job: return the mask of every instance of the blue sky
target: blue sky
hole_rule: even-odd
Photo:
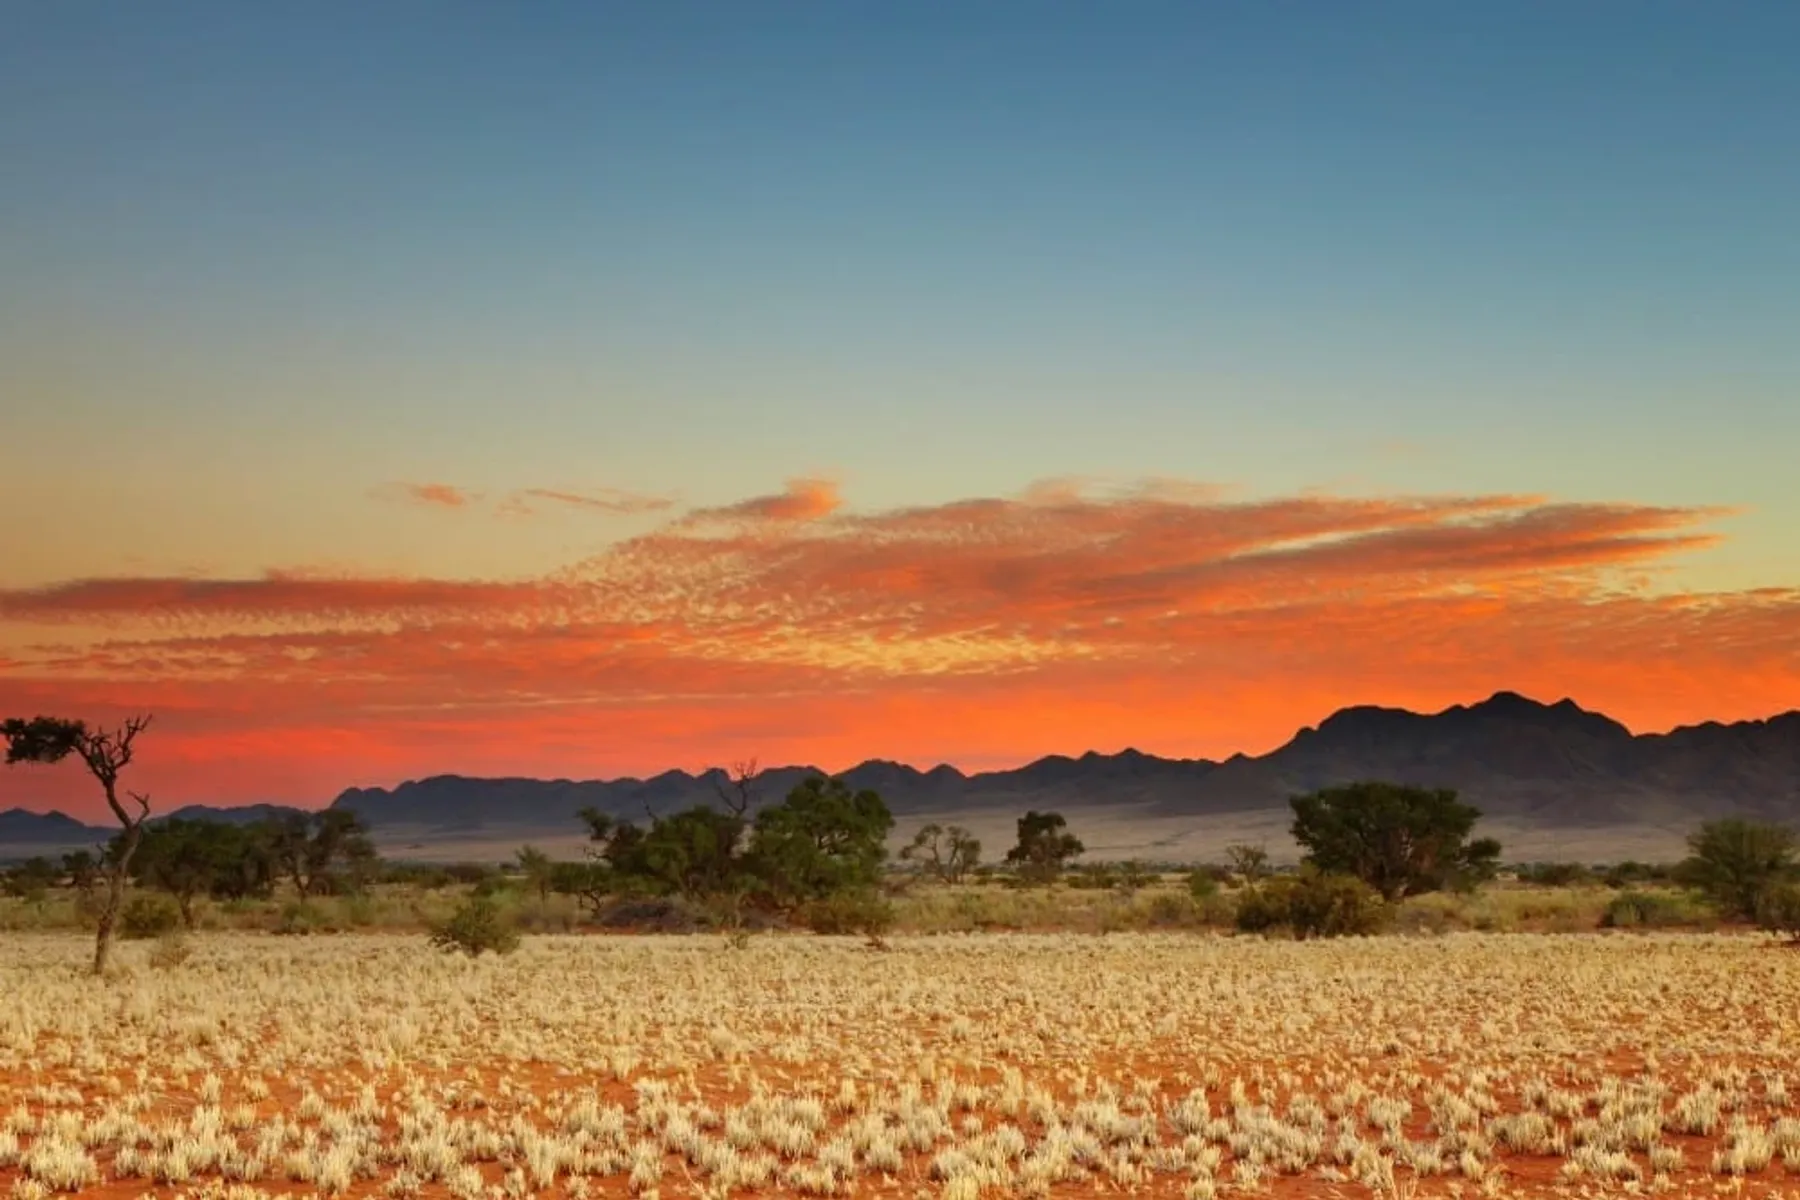
[[[482,473],[664,471],[729,490],[792,469],[836,469],[880,500],[990,489],[1046,473],[1157,471],[1282,487],[1357,476],[1392,485],[1490,486],[1485,455],[1506,455],[1507,487],[1770,505],[1771,443],[1798,438],[1800,186],[1800,12],[1787,5],[994,5],[711,5],[51,6],[13,10],[0,58],[7,359],[55,375],[84,343],[81,370],[99,379],[62,407],[68,421],[132,406],[136,374],[156,421],[299,439],[366,471],[409,465],[401,444]]]

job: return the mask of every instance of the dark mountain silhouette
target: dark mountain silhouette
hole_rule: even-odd
[[[94,845],[110,841],[118,832],[117,825],[85,824],[60,812],[37,813],[17,808],[0,811],[0,847],[44,846],[61,848]],[[151,823],[172,819],[215,821],[243,825],[306,810],[264,803],[229,807],[193,805],[151,817]]]
[[[0,845],[37,846],[62,846],[88,843],[107,836],[103,830],[88,826],[60,812],[37,813],[18,808],[11,808],[0,812]]]
[[[261,803],[227,807],[204,805],[189,805],[165,814],[153,816],[152,821],[172,819],[219,822],[233,824],[253,824],[264,820],[277,819],[296,814],[306,815],[307,811],[296,807]]]
[[[1016,769],[966,775],[946,765],[924,770],[876,759],[844,772],[851,785],[879,790],[896,814],[1039,808],[1128,807],[1159,815],[1184,816],[1281,809],[1291,794],[1368,777],[1455,788],[1490,815],[1550,826],[1679,825],[1731,811],[1772,819],[1800,818],[1800,711],[1767,720],[1685,727],[1666,734],[1634,735],[1618,722],[1566,699],[1547,705],[1509,691],[1432,714],[1368,706],[1345,708],[1267,755],[1222,761],[1165,759],[1130,749],[1112,755],[1048,756]],[[647,780],[586,781],[437,777],[386,788],[350,789],[333,803],[359,812],[375,827],[398,824],[445,830],[568,829],[586,805],[625,818],[716,801],[724,773],[670,771]],[[757,783],[760,800],[776,800],[814,768],[793,766],[766,771]]]
[[[1490,816],[1546,828],[1656,826],[1676,831],[1725,813],[1800,823],[1800,710],[1764,720],[1694,725],[1662,734],[1634,735],[1618,722],[1564,699],[1547,705],[1509,691],[1432,714],[1369,706],[1345,708],[1262,757],[1236,755],[1222,762],[1162,758],[1130,749],[1115,754],[1051,755],[1015,769],[967,774],[945,764],[923,771],[905,764],[873,759],[843,773],[852,786],[878,790],[898,816],[1111,807],[1151,816],[1183,817],[1284,810],[1291,794],[1368,777],[1456,789]],[[729,780],[723,771],[597,781],[468,778],[447,774],[384,788],[348,788],[331,806],[356,811],[375,829],[402,827],[418,833],[515,837],[577,833],[579,809],[590,806],[628,820],[718,801]],[[37,814],[15,809],[0,813],[0,847],[91,845],[113,836],[108,826],[87,826],[59,813]],[[257,804],[238,808],[190,806],[169,815],[245,822],[294,810]],[[815,768],[787,766],[764,771],[756,783],[759,803],[776,801]]]

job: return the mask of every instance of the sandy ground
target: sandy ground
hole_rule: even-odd
[[[1800,1194],[1800,1096],[1787,1093],[1800,1034],[1800,953],[1755,936],[1465,935],[1298,944],[1205,936],[968,936],[897,939],[883,952],[846,938],[764,937],[739,950],[711,938],[536,938],[510,959],[446,957],[409,938],[294,938],[219,934],[180,947],[127,945],[117,977],[97,986],[79,973],[87,948],[78,938],[14,936],[0,945],[0,1188],[33,1200],[53,1186],[91,1196],[305,1194],[457,1197],[799,1195],[1435,1195]]]

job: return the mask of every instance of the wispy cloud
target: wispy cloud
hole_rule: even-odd
[[[455,485],[439,482],[420,483],[398,482],[382,485],[369,493],[377,499],[392,500],[440,509],[472,511],[487,509],[507,517],[532,516],[551,509],[576,510],[613,516],[638,516],[668,511],[676,505],[673,497],[641,493],[615,487],[561,488],[536,487],[515,489],[505,493],[490,506],[483,493]]]
[[[421,505],[451,509],[464,509],[476,504],[480,499],[479,495],[453,485],[439,482],[416,483],[402,482],[389,485],[376,490],[378,495],[393,496]]]
[[[643,515],[666,511],[674,507],[676,501],[671,497],[638,493],[616,488],[570,489],[531,488],[514,491],[502,502],[501,510],[511,515],[531,515],[545,507],[562,507],[619,516]]]
[[[1696,595],[1673,589],[1665,573],[1673,557],[1712,545],[1717,510],[1628,504],[1562,504],[1531,496],[1300,496],[1229,502],[1218,489],[1161,481],[1130,488],[1059,480],[1014,496],[872,512],[847,509],[835,484],[802,478],[778,494],[688,513],[542,579],[486,581],[340,577],[288,572],[241,580],[126,578],[0,592],[0,688],[13,703],[85,712],[121,703],[171,712],[161,729],[190,780],[265,778],[279,791],[303,776],[296,759],[337,745],[339,783],[443,769],[575,773],[699,764],[739,751],[840,763],[871,754],[990,763],[1049,750],[1130,744],[1176,754],[1260,749],[1342,702],[1449,703],[1504,686],[1577,697],[1643,725],[1773,712],[1800,697],[1800,589]]]

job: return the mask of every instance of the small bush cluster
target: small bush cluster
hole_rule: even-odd
[[[173,899],[158,893],[140,893],[130,897],[121,911],[119,921],[119,936],[132,940],[145,940],[154,939],[173,932],[183,922],[179,907]]]
[[[1759,899],[1757,916],[1759,926],[1767,931],[1780,934],[1796,942],[1800,942],[1800,883],[1784,882],[1770,885],[1765,888]]]
[[[1693,905],[1677,895],[1637,890],[1626,890],[1613,898],[1608,904],[1600,920],[1600,927],[1621,929],[1644,928],[1673,928],[1706,923],[1704,917]]]
[[[856,890],[836,893],[811,902],[800,910],[801,923],[816,933],[828,935],[862,935],[874,943],[880,942],[893,927],[895,916],[892,904],[874,890]]]
[[[460,951],[474,957],[489,951],[502,955],[509,954],[518,948],[520,936],[497,903],[489,896],[471,896],[447,921],[433,929],[430,940],[433,945],[447,952]]]
[[[1597,882],[1594,871],[1584,864],[1573,862],[1547,862],[1523,865],[1517,869],[1516,877],[1522,883],[1551,887],[1587,886]]]
[[[1359,936],[1378,932],[1388,920],[1388,908],[1374,888],[1354,876],[1307,870],[1290,877],[1276,879],[1245,891],[1238,901],[1236,924],[1241,932],[1266,933],[1284,929],[1297,938]]]

